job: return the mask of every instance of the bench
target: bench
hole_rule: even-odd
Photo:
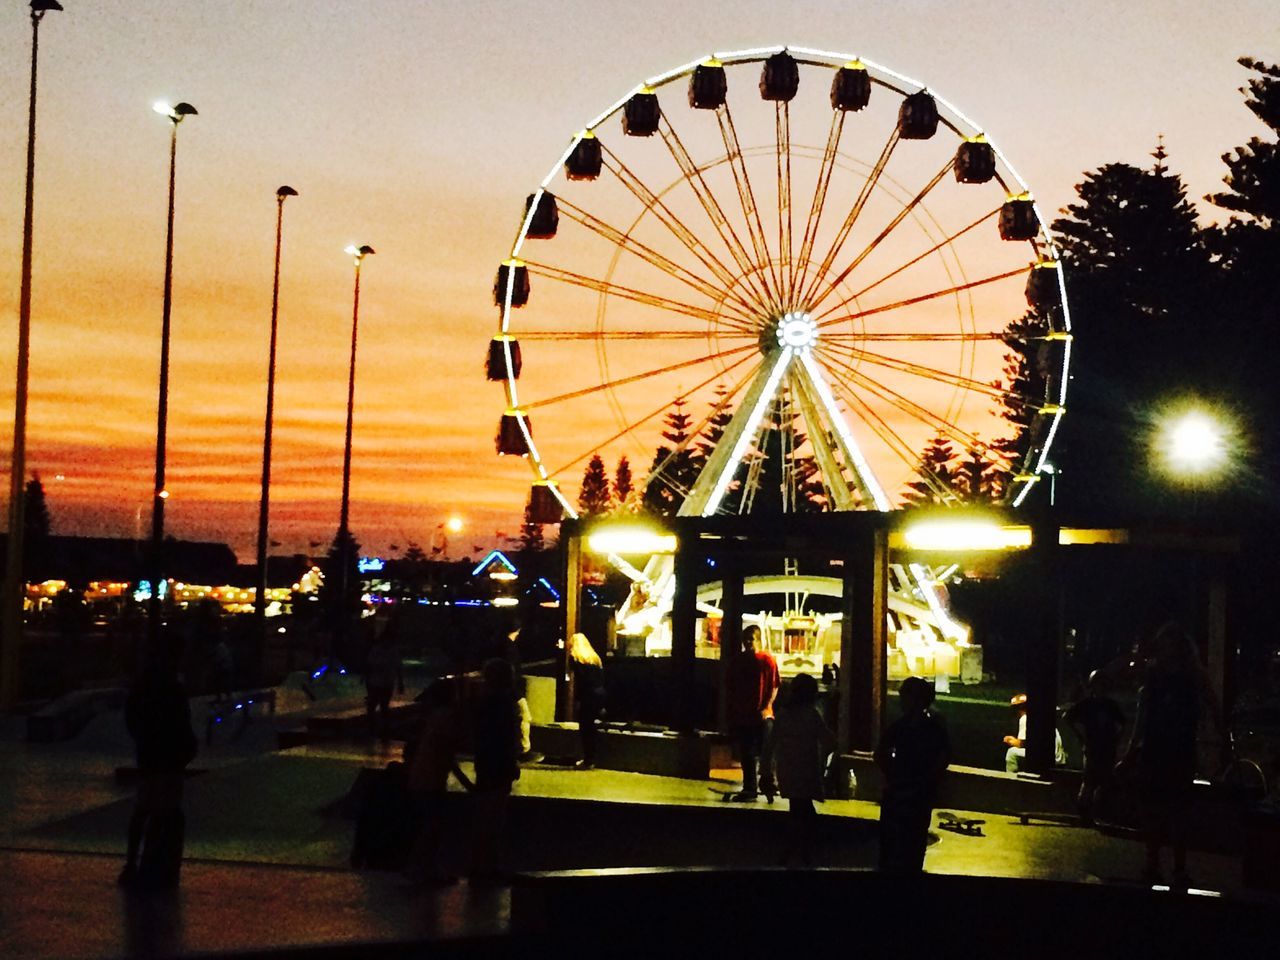
[[[251,719],[253,707],[267,708],[270,716],[274,717],[276,708],[276,691],[271,688],[236,693],[229,700],[209,702],[205,730],[206,746],[210,745],[215,727],[231,717],[240,716],[241,722],[232,738],[238,737]]]
[[[58,742],[73,738],[99,713],[122,708],[127,697],[127,689],[114,687],[75,691],[58,698],[27,718],[27,740],[31,742]]]

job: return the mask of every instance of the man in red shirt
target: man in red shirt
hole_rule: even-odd
[[[761,649],[761,629],[753,625],[743,631],[741,652],[736,655],[729,671],[728,714],[731,734],[738,745],[743,772],[742,791],[731,798],[738,801],[754,801],[762,790],[771,803],[776,791],[773,766],[772,745],[773,706],[781,683],[776,661],[770,653]]]

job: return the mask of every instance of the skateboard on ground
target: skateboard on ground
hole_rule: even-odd
[[[968,836],[985,836],[981,827],[986,823],[985,819],[967,818],[948,811],[938,811],[937,815],[940,829]]]

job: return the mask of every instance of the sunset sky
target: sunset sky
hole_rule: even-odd
[[[246,560],[253,554],[260,466],[276,186],[290,183],[301,195],[286,204],[272,516],[277,553],[331,540],[338,517],[352,274],[346,243],[374,246],[363,272],[351,526],[369,553],[432,539],[438,524],[455,512],[468,523],[458,553],[517,530],[530,476],[523,464],[494,457],[493,434],[504,405],[499,385],[485,383],[481,362],[496,320],[490,289],[498,262],[507,255],[523,203],[578,129],[641,80],[716,50],[789,43],[861,55],[927,83],[989,130],[1049,213],[1069,203],[1083,172],[1111,160],[1146,165],[1159,133],[1195,199],[1218,187],[1223,171],[1219,155],[1261,131],[1236,90],[1246,79],[1238,55],[1280,61],[1280,23],[1273,2],[894,3],[448,2],[66,0],[41,26],[29,464],[45,481],[56,532],[130,536],[148,533],[154,445],[169,124],[150,110],[154,99],[189,100],[200,112],[179,130],[169,448],[169,531],[183,538],[225,540]],[[0,399],[6,447],[10,438],[30,40],[24,2],[6,0],[0,40],[0,166],[7,186],[0,197]],[[569,436],[582,425],[535,419],[538,434]]]

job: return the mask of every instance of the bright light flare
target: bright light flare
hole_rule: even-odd
[[[464,528],[464,522],[462,518],[457,516],[454,516],[449,518],[446,524],[446,529],[451,533],[460,533]]]
[[[1226,424],[1203,410],[1190,410],[1179,415],[1165,424],[1160,434],[1160,446],[1166,468],[1176,475],[1192,477],[1209,475],[1219,470],[1227,461],[1229,428]]]
[[[969,519],[935,519],[915,522],[902,531],[904,544],[912,550],[970,551],[1016,549],[1029,547],[1031,543],[1031,531],[1029,527],[1020,525],[1007,527],[992,521]]]
[[[675,552],[677,547],[677,537],[673,534],[637,525],[625,525],[621,526],[606,526],[598,528],[586,537],[588,549],[593,553],[630,555],[645,554],[670,554]]]

